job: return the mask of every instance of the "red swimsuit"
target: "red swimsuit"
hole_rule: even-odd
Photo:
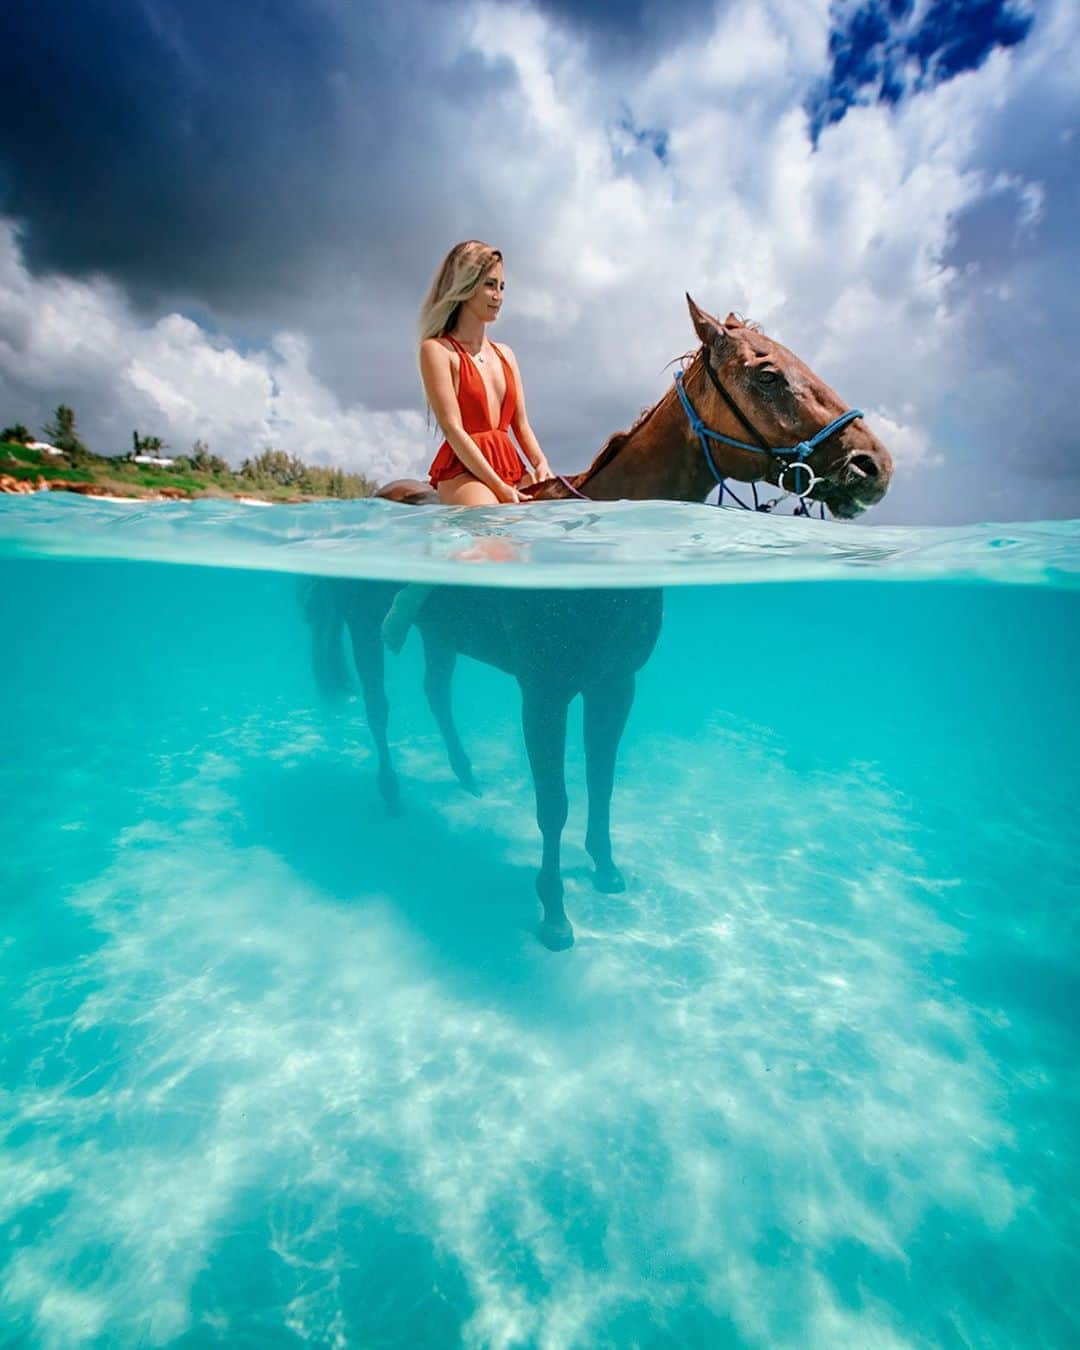
[[[473,360],[457,340],[446,335],[460,356],[460,368],[458,398],[463,427],[481,451],[488,462],[503,481],[514,487],[527,472],[509,435],[509,428],[516,410],[517,400],[516,382],[511,366],[499,348],[491,343],[504,367],[506,387],[497,426],[492,425],[489,396],[482,377]],[[435,487],[439,482],[469,472],[445,439],[438,450],[429,470],[429,482]]]

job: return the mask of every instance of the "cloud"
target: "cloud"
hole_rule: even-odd
[[[267,345],[244,352],[177,312],[152,321],[138,317],[117,287],[104,280],[83,281],[57,276],[34,278],[23,266],[14,229],[8,224],[0,230],[0,390],[6,404],[25,420],[41,422],[54,404],[62,400],[74,405],[94,447],[111,453],[127,447],[132,429],[164,434],[173,449],[185,450],[199,437],[235,461],[271,444],[319,463],[345,463],[384,478],[417,472],[425,457],[426,427],[418,409],[390,413],[373,411],[360,404],[344,406],[311,369],[309,343],[300,333],[278,332]]]
[[[1035,13],[1024,0],[894,0],[851,0],[834,5],[829,42],[831,67],[808,101],[815,138],[826,124],[840,120],[855,103],[873,101],[895,104],[907,95],[931,87],[966,70],[977,69],[994,50],[1014,46],[1029,36]]]
[[[514,345],[524,370],[531,417],[554,464],[577,468],[667,385],[666,362],[692,344],[682,291],[712,309],[744,311],[800,354],[848,399],[891,419],[900,467],[911,467],[875,518],[925,520],[1080,511],[1075,435],[1066,397],[1077,333],[1072,244],[1078,19],[1069,5],[1050,2],[1009,48],[999,36],[966,65],[945,49],[922,52],[925,68],[951,77],[913,79],[895,101],[855,100],[815,140],[810,91],[837,75],[829,36],[851,11],[779,0],[720,6],[652,41],[656,10],[643,4],[618,25],[603,7],[477,2],[340,13],[320,6],[268,11],[257,35],[234,13],[225,44],[188,9],[159,0],[120,27],[96,29],[84,41],[130,43],[113,98],[124,100],[123,133],[99,165],[94,141],[117,130],[105,114],[75,117],[76,96],[65,92],[43,131],[16,127],[6,159],[6,208],[19,219],[36,285],[58,276],[109,277],[132,322],[151,326],[175,311],[199,321],[210,383],[228,385],[228,349],[253,378],[288,370],[293,424],[330,430],[337,410],[362,408],[404,430],[416,426],[415,311],[439,256],[458,237],[491,238],[508,256],[508,305],[496,335]],[[170,355],[198,336],[173,332],[141,351],[138,397],[164,415],[200,399]],[[64,37],[57,58],[71,87],[86,93],[88,74]],[[104,376],[89,401],[129,403],[128,375]],[[60,208],[99,171],[105,184],[81,217]],[[355,467],[378,472],[364,424],[346,443]],[[902,31],[924,33],[943,7],[914,7]],[[396,449],[393,463],[423,465],[430,441]],[[1036,415],[1027,415],[1037,353],[1043,369]],[[304,347],[302,360],[278,348],[282,331]],[[78,149],[57,148],[61,129]]]

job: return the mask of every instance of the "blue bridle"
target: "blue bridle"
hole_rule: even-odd
[[[769,511],[776,502],[758,504],[756,484],[751,481],[754,498],[754,508],[741,501],[727,485],[725,477],[717,468],[709,444],[710,440],[748,451],[765,455],[783,464],[776,484],[782,491],[799,499],[803,514],[808,514],[805,499],[820,480],[806,460],[820,444],[854,420],[864,415],[859,409],[850,409],[831,421],[811,438],[791,447],[781,448],[769,447],[720,383],[706,355],[704,359],[706,370],[714,386],[729,405],[738,418],[761,442],[758,446],[720,433],[707,426],[694,408],[684,387],[682,370],[675,374],[675,387],[693,432],[697,435],[707,464],[720,490],[717,504],[722,506],[725,492],[743,509]],[[785,486],[784,479],[788,473],[796,476],[792,486]],[[800,472],[808,480],[800,487],[796,481]]]

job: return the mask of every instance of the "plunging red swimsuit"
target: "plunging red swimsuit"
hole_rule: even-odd
[[[503,365],[505,377],[505,391],[497,426],[492,425],[489,396],[482,377],[473,360],[457,340],[446,335],[460,357],[458,400],[463,426],[500,478],[509,485],[516,486],[526,471],[508,431],[516,410],[517,390],[513,369],[499,348],[491,343]],[[432,486],[468,471],[445,439],[440,446],[430,467],[429,480]]]

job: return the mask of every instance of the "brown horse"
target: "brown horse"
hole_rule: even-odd
[[[544,914],[537,936],[554,951],[572,946],[573,931],[564,911],[559,847],[568,812],[564,768],[567,710],[575,694],[583,695],[588,809],[586,847],[595,864],[595,885],[605,892],[619,892],[625,885],[612,857],[609,820],[617,749],[633,699],[636,673],[650,657],[661,627],[662,599],[660,590],[523,591],[436,587],[416,620],[425,647],[425,691],[447,746],[451,767],[465,788],[476,792],[472,769],[451,715],[451,678],[458,653],[468,655],[514,675],[521,689],[525,742],[534,781],[543,855],[536,885]],[[629,429],[611,437],[586,471],[566,480],[555,479],[530,489],[534,501],[570,498],[704,500],[720,475],[743,482],[765,481],[802,492],[840,517],[852,517],[884,496],[893,469],[888,451],[864,425],[853,419],[835,393],[791,352],[733,315],[721,324],[687,299],[700,346],[682,377],[686,400],[713,437],[706,450],[674,386]],[[311,582],[307,604],[317,679],[328,695],[348,686],[340,635],[347,626],[378,758],[380,791],[389,809],[399,810],[399,787],[389,753],[381,626],[398,586],[328,580]],[[399,479],[378,494],[401,502],[430,502],[436,497],[424,483]],[[789,469],[798,449],[812,474]]]
[[[720,475],[740,482],[779,485],[788,460],[768,447],[795,447],[805,443],[849,411],[838,395],[793,353],[732,313],[723,323],[701,310],[688,294],[690,314],[701,344],[682,377],[686,395],[709,429],[744,446],[711,440],[709,449]],[[564,499],[581,494],[593,500],[668,500],[703,501],[718,481],[673,384],[655,405],[644,412],[629,431],[613,434],[585,472],[564,479],[555,478],[525,490],[534,501]],[[821,442],[805,460],[818,480],[806,496],[822,503],[838,518],[852,518],[884,498],[893,471],[889,451],[858,419]],[[428,484],[415,480],[397,480],[380,489],[378,496],[410,504],[431,503],[439,500]],[[799,486],[788,474],[784,487]]]

